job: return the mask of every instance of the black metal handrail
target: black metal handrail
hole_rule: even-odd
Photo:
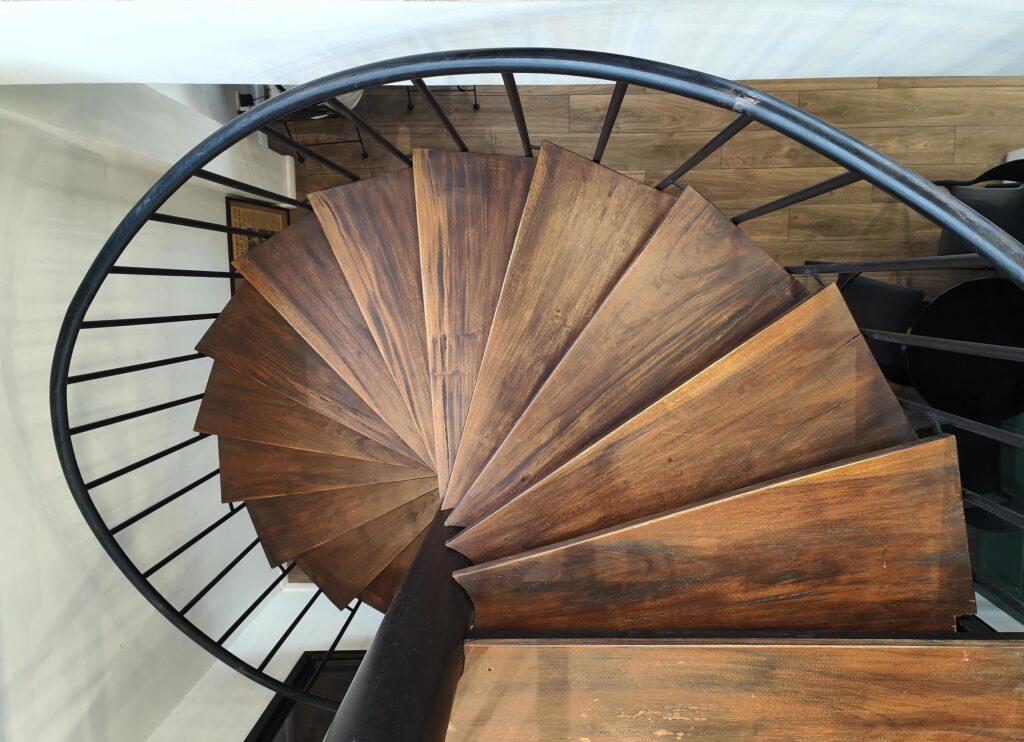
[[[310,106],[327,105],[364,130],[389,154],[408,164],[408,156],[351,111],[337,103],[337,97],[373,86],[403,82],[415,86],[459,150],[468,147],[424,81],[428,77],[490,73],[502,76],[520,140],[527,156],[538,147],[531,140],[515,80],[516,74],[549,74],[605,80],[615,84],[593,160],[602,160],[629,84],[685,97],[734,112],[737,117],[659,185],[666,188],[749,124],[758,122],[821,154],[845,169],[845,173],[734,217],[736,221],[749,220],[860,180],[871,183],[965,242],[977,255],[858,263],[823,263],[789,267],[790,272],[814,275],[841,270],[896,270],[993,267],[1020,286],[1024,286],[1024,246],[946,192],[891,159],[810,114],[753,88],[692,70],[619,55],[559,49],[495,49],[417,55],[362,66],[310,82],[273,97],[242,114],[202,141],[169,169],[125,216],[100,250],[71,301],[56,344],[50,380],[51,421],[60,462],[73,497],[97,539],[126,577],[166,618],[207,651],[255,681],[290,698],[334,709],[338,704],[278,680],[238,658],[184,617],[257,543],[248,546],[180,610],[173,607],[118,544],[115,534],[214,477],[215,472],[182,488],[114,527],[107,525],[90,496],[90,488],[135,471],[158,458],[202,440],[202,434],[88,483],[83,479],[71,435],[84,429],[71,427],[68,412],[68,386],[202,358],[202,354],[180,355],[75,375],[68,373],[81,330],[214,319],[215,313],[89,320],[85,317],[107,275],[142,275],[178,278],[235,278],[234,272],[119,266],[115,265],[141,228],[151,221],[260,239],[270,233],[164,214],[158,211],[178,189],[195,177],[289,206],[305,206],[306,202],[212,173],[207,168],[211,161],[252,134],[263,132],[353,181],[356,174],[275,129],[273,125]],[[183,400],[101,421],[105,424],[165,409]],[[355,613],[352,606],[335,646]],[[957,424],[946,415],[942,422]]]

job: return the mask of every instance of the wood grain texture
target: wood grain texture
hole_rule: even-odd
[[[614,127],[613,132],[630,132],[673,131],[681,129],[714,133],[728,126],[738,115],[735,111],[672,95],[627,95],[620,108]],[[604,121],[611,93],[604,95],[576,94],[570,96],[570,131],[599,131]],[[792,92],[779,92],[776,96],[791,103],[796,103],[798,95]]]
[[[546,142],[540,154],[481,365],[474,395],[450,478],[445,508],[459,501],[540,386],[673,203],[672,198]]]
[[[757,483],[917,438],[873,359],[837,288],[829,286],[595,443],[491,515],[457,535],[449,544],[477,564],[589,533]]]
[[[247,500],[247,508],[269,561],[276,566],[360,526],[365,523],[436,489],[436,479],[427,478],[356,486],[286,496]]]
[[[417,233],[415,197],[411,170],[404,169],[388,175],[361,181],[311,195],[310,200],[370,332],[433,463],[434,451],[431,402]]]
[[[235,371],[222,362],[214,362],[195,425],[196,431],[285,447],[381,462],[416,468],[422,464],[391,449],[302,405]]]
[[[702,502],[502,560],[460,570],[454,576],[473,600],[475,629],[510,631],[717,631],[956,631],[956,616],[974,614],[975,608],[954,438],[945,436],[886,450]]]
[[[436,487],[433,491],[364,524],[295,558],[299,566],[337,607],[342,608],[367,587],[431,520],[440,503]]]
[[[448,478],[475,388],[477,376],[534,169],[534,159],[416,149],[413,153],[418,234],[428,346],[436,465],[442,497],[446,494]]]
[[[364,319],[360,308],[315,214],[303,218],[250,252],[235,265],[242,274],[350,387],[397,435],[424,462],[429,463],[431,458],[413,419]]]
[[[800,108],[837,126],[899,126],[909,119],[921,126],[946,125],[1011,125],[1020,123],[1020,115],[1024,107],[1024,87],[960,87],[956,88],[921,88],[835,91],[830,90],[801,91],[799,95]]]
[[[387,446],[405,457],[415,459],[416,455],[251,285],[243,283],[198,344],[197,350],[225,364],[238,373],[265,385],[270,389],[316,412]]]
[[[382,613],[386,612],[394,598],[413,560],[426,536],[429,522],[374,579],[359,595],[360,599]]]
[[[418,479],[434,478],[433,472],[427,470],[261,444],[221,436],[218,440],[220,461],[222,501],[227,502],[326,490],[351,486]]]
[[[689,189],[678,200],[538,392],[449,519],[448,524],[467,526],[494,511],[585,447],[620,424],[781,316],[806,296],[805,290],[694,190]]]
[[[716,642],[531,642],[468,641],[464,671],[457,690],[446,739],[450,742],[488,740],[507,742],[561,742],[565,740],[599,742],[694,739],[781,742],[820,740],[953,741],[1024,739],[1024,647],[1014,641],[930,641],[895,640],[754,642],[726,641]]]

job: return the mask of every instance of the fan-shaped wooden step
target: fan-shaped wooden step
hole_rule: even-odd
[[[364,320],[408,410],[432,461],[434,455],[432,414],[417,234],[415,198],[411,170],[403,169],[390,174],[311,194],[310,202],[336,256]]]
[[[228,366],[239,374],[265,385],[270,389],[390,448],[407,458],[416,459],[416,455],[265,300],[249,284],[240,284],[234,295],[197,345],[197,350]]]
[[[409,543],[373,580],[359,595],[362,600],[383,613],[388,609],[426,536],[429,526],[429,522]]]
[[[436,463],[442,497],[446,494],[448,479],[476,384],[477,376],[534,169],[534,159],[436,150],[413,151],[418,232],[432,399]]]
[[[915,439],[915,434],[878,369],[837,289],[831,285],[585,450],[494,513],[459,534],[450,545],[477,563],[512,555],[795,472]]]
[[[431,521],[440,503],[436,486],[433,491],[343,534],[328,542],[297,557],[295,561],[339,608],[345,606],[375,579]]]
[[[429,463],[433,458],[414,423],[414,418],[390,372],[363,317],[361,310],[315,215],[308,215],[280,232],[236,262],[236,267],[304,339],[422,460]]]
[[[213,365],[195,426],[197,431],[273,445],[417,468],[422,468],[422,464],[277,393],[260,383],[241,375],[218,361]]]
[[[776,742],[799,740],[999,740],[1024,738],[1024,646],[1012,641],[831,640],[747,641],[733,639],[711,642],[673,640],[515,641],[473,641],[466,643],[464,672],[458,687],[446,737],[447,741],[558,742],[565,740],[762,740]]]
[[[365,523],[428,493],[436,491],[436,479],[426,478],[346,487],[285,496],[251,499],[247,501],[248,511],[269,561],[276,566],[360,526]]]
[[[571,456],[707,366],[805,298],[805,290],[716,209],[691,188],[686,190],[577,338],[449,518],[448,524],[467,526],[500,507]]]
[[[546,142],[542,146],[481,365],[477,383],[446,493],[445,508],[457,504],[540,386],[673,203],[672,197]]]
[[[954,631],[957,617],[975,612],[954,438],[945,436],[886,450],[702,502],[533,551],[455,572],[455,577],[473,600],[475,629],[513,631],[691,630]]]
[[[437,481],[432,471],[427,470],[261,444],[221,436],[218,440],[221,469],[221,493],[224,502],[318,491],[361,485],[418,479]]]

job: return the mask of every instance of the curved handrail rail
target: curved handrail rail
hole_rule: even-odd
[[[114,230],[87,271],[66,312],[55,348],[50,377],[50,402],[53,433],[61,465],[73,497],[97,539],[136,589],[193,641],[246,676],[287,697],[333,709],[337,703],[296,690],[238,659],[186,619],[148,582],[111,534],[89,495],[71,442],[67,396],[70,362],[84,317],[108,273],[139,230],[178,189],[229,147],[283,117],[308,106],[366,87],[430,77],[490,73],[538,73],[593,78],[637,85],[689,98],[742,114],[793,139],[859,175],[962,240],[1018,285],[1024,287],[1024,246],[958,200],[904,166],[818,118],[783,101],[748,86],[686,68],[615,54],[561,49],[512,48],[421,54],[365,65],[317,79],[269,99],[233,119],[184,155],[145,193]]]

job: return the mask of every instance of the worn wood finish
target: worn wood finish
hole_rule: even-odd
[[[316,412],[383,444],[407,458],[415,459],[416,455],[275,310],[251,285],[241,283],[234,295],[197,345],[197,350],[225,364],[238,373],[265,385],[270,389]]]
[[[433,411],[433,434],[436,446],[435,458],[442,496],[446,495],[448,478],[476,384],[476,380],[534,168],[534,159],[416,149],[413,153],[421,272],[423,285]]]
[[[328,364],[422,461],[429,463],[431,458],[397,385],[393,380],[331,247],[314,214],[301,219],[237,261],[237,268]]]
[[[555,742],[583,740],[594,742],[695,739],[788,742],[795,740],[940,740],[947,741],[1024,739],[1024,646],[1012,641],[813,640],[721,642],[651,641],[508,641],[468,641],[465,662],[446,737],[449,742],[487,740],[507,742]]]
[[[196,431],[285,447],[382,462],[416,468],[422,464],[391,449],[306,407],[235,371],[222,362],[214,362],[195,425]]]
[[[422,529],[402,550],[373,580],[359,595],[360,599],[382,613],[386,612],[401,585],[404,578],[428,531],[428,526]]]
[[[545,142],[540,154],[481,365],[477,385],[451,473],[445,507],[458,502],[549,373],[668,210],[673,198]]]
[[[838,126],[897,126],[910,119],[920,126],[941,125],[1020,125],[1020,112],[1024,109],[1024,87],[982,87],[938,88],[919,88],[833,91],[827,90],[799,92],[799,103],[801,108]]]
[[[261,444],[221,436],[218,440],[221,472],[221,494],[224,502],[294,494],[361,485],[418,479],[433,478],[433,473],[427,470]]]
[[[789,310],[806,295],[805,290],[693,189],[681,196],[640,253],[555,368],[448,520],[449,524],[467,526],[494,511],[583,448],[653,402]]]
[[[354,486],[282,497],[272,497],[247,500],[247,508],[269,561],[276,566],[360,526],[365,523],[437,489],[435,478],[426,478],[403,481]]]
[[[391,174],[310,195],[310,201],[340,265],[365,322],[411,416],[432,464],[434,455],[432,416],[417,232],[415,197],[411,170],[403,169]]]
[[[788,474],[917,438],[873,359],[837,288],[829,286],[601,439],[491,515],[460,533],[450,544],[476,563],[519,553]]]
[[[474,601],[474,626],[481,631],[729,630],[912,631],[955,631],[955,618],[975,611],[954,438],[945,436],[902,446],[750,488],[513,557],[460,570],[454,576]]]
[[[439,505],[439,498],[436,487],[433,491],[364,524],[295,558],[299,566],[337,607],[342,608],[367,587],[431,520]]]

